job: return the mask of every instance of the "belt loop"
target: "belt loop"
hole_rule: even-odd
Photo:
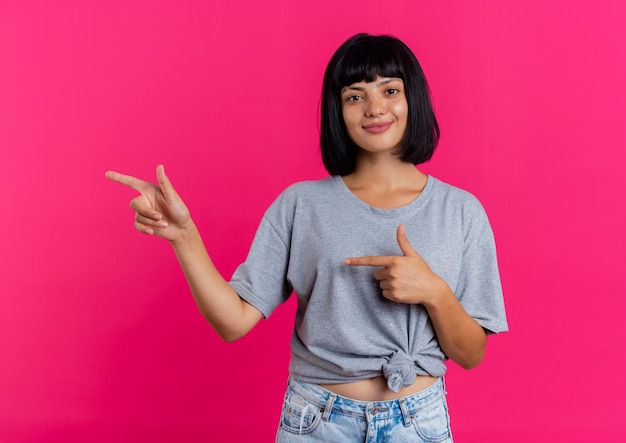
[[[399,404],[402,414],[404,422],[405,427],[407,427],[411,425],[411,416],[408,409],[406,402],[406,399],[403,398],[398,400]]]
[[[336,394],[332,393],[331,392],[323,409],[322,420],[324,421],[328,421],[335,401],[337,396]]]

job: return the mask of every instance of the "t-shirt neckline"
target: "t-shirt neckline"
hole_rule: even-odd
[[[427,173],[427,181],[425,186],[421,193],[412,201],[402,206],[395,208],[379,208],[372,206],[359,198],[351,191],[339,175],[333,176],[334,182],[340,193],[349,204],[367,212],[389,217],[403,215],[420,209],[425,203],[431,195],[436,179]]]

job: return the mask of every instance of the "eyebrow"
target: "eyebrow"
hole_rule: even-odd
[[[387,78],[382,80],[375,85],[378,87],[383,86],[392,82],[397,81],[402,81],[402,79],[400,78]],[[342,93],[344,90],[356,90],[360,91],[366,89],[364,88],[359,86],[349,85],[348,86],[344,86],[342,89]]]

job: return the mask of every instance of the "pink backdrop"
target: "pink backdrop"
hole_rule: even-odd
[[[355,32],[391,33],[406,41],[419,57],[430,81],[443,135],[438,152],[424,170],[475,193],[488,209],[497,238],[511,332],[490,338],[485,363],[468,373],[451,364],[447,383],[456,441],[484,443],[626,441],[626,426],[623,416],[625,357],[625,203],[626,8],[620,0],[578,1],[322,1],[308,2],[237,0],[221,2],[157,0],[141,1],[3,0],[0,4],[0,405],[0,442],[149,442],[252,441],[272,442],[286,380],[293,304],[289,303],[245,338],[235,344],[223,344],[199,315],[168,244],[134,232],[128,203],[134,193],[104,180],[103,172],[111,168],[153,179],[155,164],[162,162],[195,216],[219,268],[228,276],[243,259],[263,210],[283,188],[294,181],[325,177],[317,147],[317,111],[323,68],[336,47]]]

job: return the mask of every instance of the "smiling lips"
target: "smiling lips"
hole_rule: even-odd
[[[367,131],[371,133],[378,134],[383,132],[387,130],[392,124],[392,122],[379,122],[375,123],[372,123],[368,125],[363,126],[363,128]]]

